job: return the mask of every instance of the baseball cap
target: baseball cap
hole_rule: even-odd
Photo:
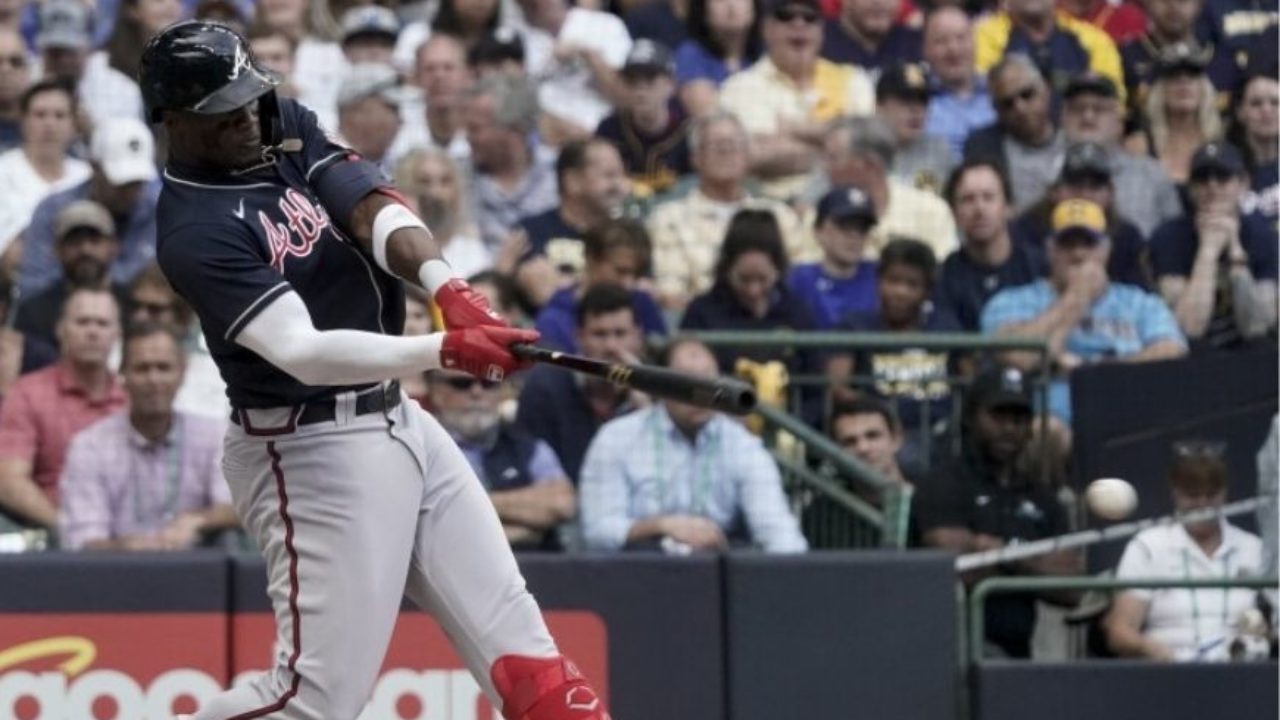
[[[1062,168],[1058,180],[1068,180],[1084,178],[1102,178],[1109,182],[1112,177],[1112,168],[1108,152],[1102,145],[1092,142],[1080,142],[1069,146],[1065,154]]]
[[[1118,92],[1113,80],[1092,71],[1074,75],[1068,82],[1063,91],[1063,98],[1068,99],[1083,94],[1097,95],[1108,98],[1118,98]]]
[[[90,155],[111,184],[118,186],[133,182],[149,182],[157,177],[155,162],[155,147],[153,135],[147,125],[137,118],[121,116],[104,120],[94,131],[90,145]]]
[[[1203,180],[1206,176],[1221,175],[1238,175],[1245,172],[1245,167],[1242,156],[1236,148],[1229,143],[1220,141],[1213,141],[1203,145],[1193,154],[1190,165],[1190,176],[1192,180]]]
[[[397,38],[402,27],[394,11],[379,5],[366,5],[352,8],[343,13],[341,24],[341,38],[344,43],[361,36],[383,36],[393,43]]]
[[[54,235],[59,241],[73,231],[79,229],[90,229],[102,235],[114,237],[116,233],[115,224],[108,210],[99,203],[88,200],[79,200],[68,205],[57,214],[54,224]]]
[[[818,0],[768,0],[765,5],[765,10],[768,15],[773,15],[786,8],[796,6],[800,6],[812,10],[820,18],[822,14],[820,5]]]
[[[675,70],[674,59],[669,49],[662,43],[649,39],[642,38],[634,42],[627,56],[621,71],[624,75],[636,75],[659,74],[674,75]]]
[[[876,84],[876,95],[878,99],[891,98],[928,102],[929,92],[927,77],[922,66],[915,63],[896,63],[884,68]]]
[[[42,51],[51,48],[88,49],[92,44],[91,28],[92,24],[91,10],[83,3],[77,0],[47,0],[40,5],[36,43],[37,48]]]
[[[1203,47],[1193,41],[1181,41],[1168,46],[1162,49],[1157,58],[1156,67],[1156,74],[1161,77],[1181,71],[1202,72],[1206,69],[1212,56],[1212,49]]]
[[[1081,234],[1096,242],[1107,238],[1107,223],[1105,213],[1101,206],[1089,200],[1077,199],[1070,199],[1057,203],[1051,215],[1051,225],[1055,240],[1060,239],[1069,234]]]
[[[816,210],[816,221],[819,225],[829,219],[835,222],[847,221],[856,219],[864,221],[873,226],[877,221],[875,209],[868,196],[861,189],[848,187],[838,187],[830,190],[819,200]]]
[[[972,383],[967,396],[967,402],[970,408],[987,408],[1002,407],[1020,409],[1029,412],[1033,409],[1032,395],[1029,382],[1021,370],[1011,367],[995,367],[981,372]]]
[[[518,32],[511,27],[501,26],[488,33],[475,44],[469,51],[468,62],[472,65],[499,63],[510,60],[523,64],[525,60],[525,49],[523,40]]]
[[[337,104],[340,108],[372,96],[378,96],[387,102],[398,107],[404,95],[400,83],[400,78],[394,69],[388,65],[380,63],[359,63],[350,67],[339,86],[337,96]]]

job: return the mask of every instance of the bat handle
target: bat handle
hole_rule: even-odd
[[[516,343],[509,346],[511,353],[516,357],[522,360],[533,361],[549,356],[550,352],[545,349],[526,343]]]

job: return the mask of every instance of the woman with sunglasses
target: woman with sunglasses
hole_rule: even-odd
[[[1255,591],[1242,589],[1206,588],[1157,590],[1129,589],[1117,595],[1103,624],[1109,646],[1117,655],[1164,661],[1208,662],[1230,660],[1233,629],[1241,615],[1255,606]],[[1133,580],[1146,578],[1229,579],[1260,572],[1262,549],[1260,538],[1219,518],[1186,525],[1163,525],[1143,531],[1129,541],[1116,571],[1116,579]],[[1175,443],[1168,478],[1174,508],[1178,512],[1221,507],[1226,500],[1228,477],[1223,444],[1195,441]]]

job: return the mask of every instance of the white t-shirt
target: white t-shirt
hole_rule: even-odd
[[[1247,589],[1174,589],[1157,590],[1135,589],[1125,590],[1149,602],[1143,635],[1168,646],[1179,660],[1226,660],[1235,622],[1244,611],[1254,607],[1255,592]],[[1116,572],[1117,579],[1203,579],[1234,578],[1244,575],[1258,575],[1261,567],[1261,541],[1257,536],[1223,522],[1221,543],[1211,558],[1206,556],[1181,525],[1155,527],[1141,532],[1128,543]]]
[[[563,63],[553,58],[542,74],[543,80],[538,94],[542,111],[581,126],[593,132],[601,120],[612,111],[612,106],[596,87],[590,69],[582,62]],[[574,7],[570,9],[558,36],[549,43],[552,47],[558,44],[566,44],[590,48],[600,53],[608,65],[616,69],[621,68],[632,45],[632,40],[623,22],[616,16],[602,12]],[[529,36],[551,37],[545,33],[534,30]],[[534,75],[530,61],[530,75]]]
[[[466,278],[488,269],[492,266],[492,254],[488,248],[478,237],[471,235],[455,235],[443,247],[441,251],[443,258],[452,268],[456,276]]]
[[[14,148],[0,154],[0,212],[11,218],[18,218],[20,227],[26,227],[36,206],[48,195],[68,189],[87,181],[92,173],[90,165],[82,160],[68,157],[64,161],[64,172],[61,178],[52,182],[45,181],[36,171],[21,148]]]

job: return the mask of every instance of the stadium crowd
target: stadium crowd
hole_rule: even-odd
[[[603,360],[655,362],[689,374],[825,378],[829,392],[807,385],[788,409],[906,494],[910,544],[971,553],[1069,530],[1061,500],[1027,457],[1048,455],[1060,469],[1072,447],[1070,373],[1099,362],[1148,362],[1276,343],[1280,132],[1276,6],[1255,0],[670,0],[258,0],[0,0],[0,514],[10,526],[49,530],[63,549],[177,549],[236,540],[235,517],[221,472],[221,429],[231,411],[196,320],[153,262],[166,140],[145,119],[136,78],[143,45],[164,26],[192,17],[224,22],[248,36],[257,59],[282,76],[278,93],[310,107],[331,136],[382,167],[433,232],[447,261],[513,322],[539,329],[543,344]],[[770,552],[804,552],[803,512],[755,429],[725,416],[540,366],[502,385],[446,371],[400,381],[455,437],[488,490],[511,543],[521,549],[689,552],[753,545]],[[965,333],[1042,338],[1048,354],[876,349],[708,346],[681,331],[786,329],[884,333]],[[1201,619],[1242,601],[1204,593],[1187,637],[1184,602],[1132,594],[1106,625],[1115,652],[1165,658],[1197,651]],[[1120,572],[1137,575],[1177,550],[1188,578],[1227,562],[1261,564],[1256,537],[1230,526],[1131,546]],[[1182,447],[1171,466],[1171,486],[1179,506],[1224,500],[1220,450]],[[1034,609],[1026,598],[991,604],[989,641],[1007,655],[1026,655]],[[1017,568],[1025,573],[1078,574],[1080,557],[1063,552]],[[433,330],[427,297],[410,287],[405,334]],[[1031,375],[1048,370],[1047,430],[1033,429]],[[1145,612],[1165,623],[1154,638],[1140,635]]]

